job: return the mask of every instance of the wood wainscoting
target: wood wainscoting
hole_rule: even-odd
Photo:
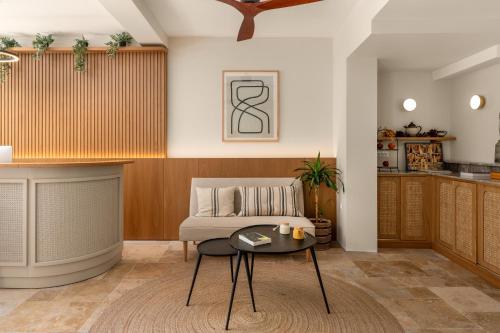
[[[104,48],[89,48],[87,68],[85,72],[75,72],[73,68],[74,57],[71,48],[59,49],[50,48],[39,62],[32,58],[33,49],[11,49],[21,57],[19,62],[12,64],[12,70],[6,81],[0,85],[0,145],[11,145],[14,149],[14,158],[20,159],[33,158],[164,158],[166,154],[166,98],[167,50],[162,47],[127,47],[120,50],[114,58],[107,57]]]
[[[302,161],[309,158],[178,158],[172,159],[140,159],[125,167],[125,231],[124,236],[126,240],[177,240],[180,223],[188,216],[191,180],[194,177],[225,177],[229,178],[246,177],[290,177],[298,175],[293,170],[301,166]],[[321,206],[324,212],[324,217],[335,221],[336,213],[336,195],[334,191],[324,189],[321,194]],[[305,204],[306,216],[314,217],[314,205],[313,196],[305,189]],[[323,161],[335,166],[335,158],[324,158]]]

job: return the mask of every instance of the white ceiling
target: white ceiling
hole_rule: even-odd
[[[431,71],[462,59],[485,49],[493,45],[500,43],[500,34],[390,34],[383,34],[381,35],[373,35],[356,51],[356,55],[361,56],[377,57],[379,60],[380,69],[384,71],[403,71],[407,70],[414,71],[418,70],[427,71]]]
[[[0,0],[0,35],[6,35],[21,36],[25,35],[30,38],[36,33],[53,33],[57,35],[67,36],[74,36],[85,34],[86,37],[96,35],[107,35],[118,32],[123,30],[122,26],[105,10],[98,0]]]
[[[420,19],[437,18],[443,20],[447,18],[461,18],[472,19],[476,18],[484,19],[500,17],[500,1],[496,0],[391,0],[377,16],[377,19]]]
[[[434,70],[464,58],[499,43],[500,39],[500,0],[391,0],[373,20],[373,26],[374,34],[356,51],[356,55],[378,57],[381,70],[391,71],[412,70]]]
[[[241,14],[232,7],[215,0],[144,0],[168,36],[199,36],[222,37],[236,37],[243,18]],[[326,0],[316,3],[268,11],[260,14],[256,17],[256,26],[255,37],[331,37],[334,31],[342,21],[358,0]]]
[[[31,36],[38,32],[73,36],[83,34],[92,36],[107,35],[124,30],[121,24],[109,13],[105,9],[98,0],[0,0],[0,35]],[[215,0],[140,0],[148,7],[168,36],[191,36],[236,37],[242,20],[241,14],[231,7]],[[260,14],[256,19],[256,37],[331,37],[334,30],[338,27],[354,5],[359,0],[324,0],[317,3],[270,11]]]

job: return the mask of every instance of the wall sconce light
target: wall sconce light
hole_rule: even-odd
[[[12,53],[5,51],[0,51],[0,63],[8,63],[17,62],[19,61],[19,57],[16,55]]]
[[[405,99],[403,103],[403,109],[408,112],[410,112],[414,111],[417,107],[417,103],[415,99],[409,98],[407,99]]]
[[[470,106],[472,110],[476,111],[482,109],[485,105],[486,101],[484,96],[479,95],[475,95],[471,97],[470,102]]]

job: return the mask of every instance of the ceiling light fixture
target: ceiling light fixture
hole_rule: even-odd
[[[470,102],[470,106],[472,110],[476,111],[482,109],[485,105],[486,101],[484,96],[479,95],[475,95],[471,97]]]
[[[19,61],[19,57],[16,55],[12,53],[5,51],[0,51],[0,63],[10,63],[17,62]]]
[[[404,99],[403,105],[403,109],[408,112],[410,112],[414,111],[417,107],[417,103],[415,99],[409,98],[405,100]]]

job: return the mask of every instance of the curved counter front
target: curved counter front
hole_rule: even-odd
[[[105,272],[115,264],[120,261],[123,241],[123,185],[122,181],[123,165],[131,161],[90,161],[86,160],[66,161],[24,161],[0,164],[0,288],[34,288],[51,287],[81,281]]]

